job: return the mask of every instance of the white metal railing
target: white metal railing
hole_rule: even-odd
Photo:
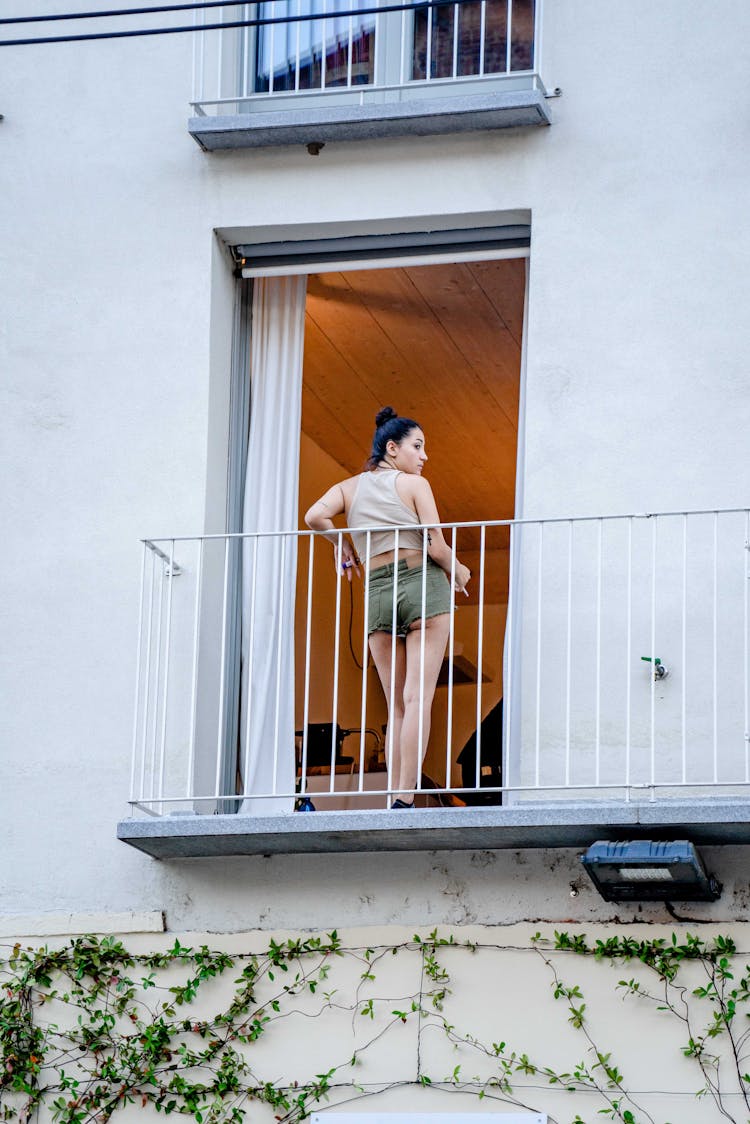
[[[211,113],[250,113],[258,109],[283,108],[286,99],[326,99],[324,103],[402,100],[433,86],[458,93],[469,83],[499,83],[505,88],[544,89],[539,73],[541,33],[541,0],[262,0],[257,3],[228,6],[222,19],[213,11],[196,14],[196,27],[203,29],[194,36],[192,108],[200,115]]]
[[[443,525],[446,539],[472,570],[471,598],[451,610],[446,658],[434,701],[430,739],[419,737],[426,759],[414,790],[422,804],[648,796],[649,800],[746,792],[750,781],[750,686],[748,596],[750,529],[748,510],[723,510]],[[300,532],[145,540],[143,555],[131,792],[132,806],[157,814],[172,810],[204,812],[247,810],[247,799],[270,799],[278,810],[292,811],[294,799],[311,798],[318,808],[387,807],[396,789],[384,693],[369,660],[364,612],[370,576],[351,585],[333,570],[331,546],[316,533]],[[253,719],[247,704],[260,685],[271,717],[259,751],[274,762],[271,786],[245,790],[253,773]],[[498,721],[498,704],[504,694],[503,722]]]

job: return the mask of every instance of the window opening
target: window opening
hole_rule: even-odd
[[[309,274],[302,393],[302,431],[300,461],[300,516],[330,485],[360,471],[369,452],[375,411],[390,403],[402,414],[416,418],[425,430],[430,461],[426,469],[444,522],[513,518],[514,509],[525,263],[516,259]],[[480,787],[500,784],[502,735],[503,650],[508,594],[510,544],[507,528],[487,528],[485,586],[482,606],[484,641],[479,641],[479,562],[482,532],[476,526],[457,532],[457,552],[475,573],[470,599],[459,598],[450,686],[446,658],[433,705],[432,732],[424,765],[424,785],[473,787],[479,769]],[[383,800],[374,796],[368,805],[366,791],[384,786],[386,702],[374,668],[368,672],[366,716],[361,718],[364,589],[356,585],[352,611],[345,582],[336,639],[336,580],[327,543],[316,542],[308,722],[353,731],[336,759],[335,795],[330,795],[331,765],[316,765],[306,784],[318,809],[383,807]],[[297,634],[296,729],[303,724],[308,547],[300,546],[296,608]],[[366,729],[364,795],[359,792],[360,729]],[[499,803],[499,795],[478,792],[462,802]],[[481,749],[477,765],[477,682],[480,686]],[[350,652],[348,633],[352,632],[357,659]],[[427,807],[435,800],[426,794],[421,799]],[[331,712],[336,682],[336,715]]]

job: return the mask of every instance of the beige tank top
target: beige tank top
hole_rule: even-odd
[[[406,506],[398,495],[395,484],[401,470],[385,469],[374,472],[365,472],[360,475],[354,497],[349,509],[347,520],[350,527],[359,528],[390,526],[399,526],[398,549],[423,549],[423,531],[411,529],[404,529],[404,525],[419,525],[419,519],[415,511]],[[395,533],[390,530],[370,532],[369,558],[395,549]],[[360,559],[365,563],[367,551],[367,534],[352,532],[352,539]]]

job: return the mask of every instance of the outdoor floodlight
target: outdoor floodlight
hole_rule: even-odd
[[[645,840],[624,842],[596,841],[580,858],[600,894],[607,901],[638,901],[645,900],[668,901],[715,901],[720,895],[722,886],[713,876],[708,874],[698,853],[691,842],[684,840],[661,843]]]

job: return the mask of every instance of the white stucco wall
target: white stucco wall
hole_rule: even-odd
[[[547,2],[545,18],[543,77],[565,93],[553,103],[555,124],[547,130],[330,145],[315,159],[299,148],[205,155],[186,133],[192,50],[188,36],[3,50],[0,79],[2,227],[0,282],[4,488],[5,712],[0,834],[5,859],[3,912],[166,909],[171,925],[220,929],[412,920],[501,922],[527,917],[612,916],[588,890],[571,900],[568,887],[580,870],[572,853],[355,856],[158,864],[115,842],[114,823],[124,812],[129,777],[140,536],[213,530],[222,499],[221,449],[232,286],[214,232],[379,221],[387,228],[429,213],[459,226],[463,214],[532,213],[524,477],[525,515],[743,504],[748,498],[747,291],[750,236],[744,219],[749,160],[742,114],[747,68],[738,49],[750,32],[750,11],[723,0],[711,7],[673,0],[617,6],[590,0]],[[701,914],[744,916],[747,881],[739,857],[717,857],[729,894]]]

